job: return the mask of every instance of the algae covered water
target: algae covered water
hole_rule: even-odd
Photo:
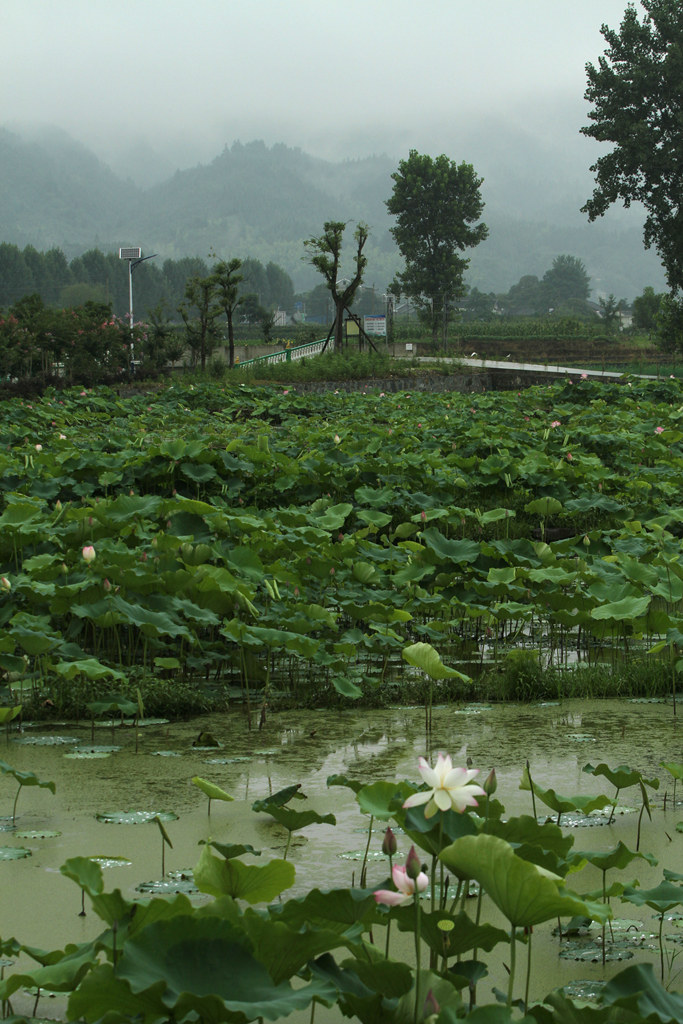
[[[191,872],[199,857],[201,841],[251,843],[262,860],[283,855],[287,833],[267,815],[252,811],[252,802],[298,783],[308,808],[335,815],[337,825],[315,824],[295,833],[288,855],[297,870],[295,884],[285,896],[359,883],[369,824],[349,788],[327,786],[328,777],[340,773],[362,782],[406,779],[418,785],[417,757],[443,751],[481,771],[480,782],[495,767],[500,797],[508,814],[532,813],[530,792],[518,789],[527,760],[537,784],[563,794],[615,794],[608,781],[583,771],[585,764],[629,765],[649,779],[660,778],[659,788],[650,790],[651,821],[644,817],[639,847],[657,856],[657,867],[642,860],[625,872],[624,881],[656,886],[663,867],[680,871],[683,864],[683,834],[676,829],[683,816],[682,791],[673,804],[673,779],[659,763],[683,761],[682,743],[671,706],[661,702],[569,701],[542,705],[452,705],[434,708],[431,737],[425,734],[423,709],[410,707],[370,711],[289,711],[272,715],[263,730],[249,730],[239,711],[181,723],[151,722],[136,733],[132,726],[99,726],[92,736],[90,726],[56,723],[10,733],[2,743],[2,761],[56,784],[56,793],[26,785],[19,795],[15,828],[10,818],[17,786],[11,776],[0,777],[1,848],[28,853],[1,861],[0,934],[47,950],[90,938],[101,930],[101,922],[91,912],[81,917],[81,891],[58,870],[69,857],[101,857],[107,888],[120,888],[127,899],[146,899],[145,886],[162,883],[162,838],[152,818],[159,813],[173,848],[165,847],[164,878],[191,887]],[[619,808],[611,825],[600,814],[561,821],[579,849],[608,849],[620,840],[634,850],[641,799],[636,787],[619,793]],[[559,945],[545,925],[536,941],[534,983],[538,995],[577,976],[577,956],[559,956]],[[367,858],[367,886],[374,888],[386,883],[388,865],[380,850],[385,825],[374,822]],[[583,892],[600,888],[600,874],[589,866],[567,880],[572,889]],[[209,815],[207,797],[191,780],[198,776],[220,787],[234,798],[232,802],[212,801]],[[624,949],[624,956],[657,959],[652,940],[643,938],[639,948]],[[586,955],[580,966],[581,977],[603,978],[603,966]],[[643,936],[656,929],[648,907],[640,914]],[[493,968],[491,983],[505,986],[504,967]],[[398,835],[398,858],[407,854],[405,838]],[[633,906],[625,912],[616,904],[614,914],[634,918]],[[536,814],[557,815],[537,801]]]

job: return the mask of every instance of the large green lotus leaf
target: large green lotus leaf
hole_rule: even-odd
[[[32,629],[24,625],[17,624],[12,626],[10,634],[19,644],[27,654],[33,657],[39,656],[55,649],[60,644],[60,638],[49,631],[41,631],[38,629]]]
[[[334,930],[317,927],[291,928],[285,921],[266,918],[248,909],[243,918],[242,926],[252,942],[255,956],[267,969],[273,981],[277,984],[293,976],[310,960],[342,945],[352,951],[362,944],[363,926],[359,923],[342,933]]]
[[[115,1020],[142,1020],[151,1021],[164,1019],[167,1015],[167,1010],[161,999],[165,986],[163,981],[151,986],[143,992],[132,993],[129,983],[115,976],[111,963],[100,964],[84,976],[76,990],[71,993],[68,1004],[68,1018],[72,1020],[94,1021],[103,1019],[107,1016]]]
[[[315,978],[309,985],[294,990],[286,983],[274,984],[266,969],[250,954],[246,935],[228,921],[215,917],[186,917],[156,922],[128,941],[117,964],[117,975],[128,982],[133,992],[144,992],[161,982],[166,986],[160,996],[174,1019],[181,1020],[188,1016],[210,1022],[263,1019],[276,1020],[298,1010],[306,1010],[314,996],[329,1004],[335,999],[334,987]]]
[[[216,470],[211,464],[194,462],[184,462],[180,464],[180,469],[183,474],[196,483],[205,483],[216,478],[217,474]]]
[[[132,518],[137,516],[141,519],[155,519],[163,499],[154,495],[122,495],[112,500],[99,502],[92,510],[92,514],[103,523],[110,522],[116,524],[122,524],[129,523]]]
[[[356,512],[357,518],[371,526],[380,529],[392,522],[392,516],[384,512],[377,510],[367,510],[363,509]]]
[[[420,932],[423,939],[439,957],[459,957],[476,948],[489,952],[500,942],[509,943],[508,933],[489,924],[477,925],[464,911],[454,916],[446,910],[436,910],[432,912],[423,911],[420,916]],[[414,931],[415,914],[413,906],[407,905],[391,908],[391,920],[396,920],[401,931]],[[440,922],[446,923],[448,931],[439,926]]]
[[[104,882],[101,867],[93,859],[84,857],[75,857],[67,860],[60,868],[60,872],[77,883],[89,896],[93,897],[102,893],[104,889]]]
[[[211,800],[233,801],[235,799],[219,786],[198,776],[194,776],[191,781],[196,786]]]
[[[225,552],[225,559],[226,563],[230,568],[238,571],[241,576],[245,576],[259,583],[264,579],[265,572],[263,564],[257,553],[252,548],[245,546],[235,546]]]
[[[350,699],[357,699],[363,696],[363,690],[351,680],[345,677],[333,676],[331,680],[333,687],[343,696]]]
[[[339,786],[347,788],[357,794],[364,785],[362,781],[350,778],[350,777],[343,773],[336,773],[327,777],[326,783],[328,787],[335,786]]]
[[[664,767],[676,780],[683,780],[683,763],[667,762],[660,762],[660,766]]]
[[[8,724],[16,718],[22,711],[22,705],[11,707],[4,707],[0,708],[0,725],[4,724]]]
[[[64,678],[71,680],[80,676],[84,676],[89,679],[112,678],[122,680],[126,678],[125,673],[105,665],[95,658],[91,657],[74,661],[61,661],[54,665],[54,671]]]
[[[365,889],[342,888],[323,891],[315,888],[302,897],[289,899],[284,903],[274,904],[267,909],[272,918],[285,921],[296,930],[312,926],[344,933],[348,931],[355,936],[357,923],[362,923],[366,929],[376,922],[382,919],[373,893]]]
[[[544,516],[554,515],[562,511],[562,503],[557,499],[550,496],[533,499],[524,506],[524,511],[533,514]]]
[[[679,905],[683,905],[683,887],[666,880],[661,882],[658,886],[650,889],[642,889],[631,886],[624,887],[621,899],[638,906],[647,905],[659,913],[664,913]]]
[[[525,769],[518,789],[530,791],[533,787],[534,794],[544,803],[559,814],[575,811],[580,811],[585,814],[589,814],[595,810],[614,805],[614,801],[603,795],[594,796],[588,795],[578,795],[570,797],[558,794],[551,788],[544,790],[536,782],[531,783],[527,767]]]
[[[56,785],[54,781],[41,781],[33,772],[17,770],[13,768],[5,762],[0,759],[0,773],[10,775],[22,786],[36,787],[48,789],[55,795],[56,790]]]
[[[424,545],[436,555],[441,562],[472,563],[481,555],[481,548],[479,542],[467,540],[452,540],[447,538],[438,530],[434,527],[430,527],[421,532],[421,539]]]
[[[295,868],[289,861],[274,859],[264,865],[247,865],[235,859],[226,860],[213,857],[208,845],[202,848],[199,861],[193,872],[196,885],[203,892],[216,896],[226,895],[245,900],[249,903],[267,902],[274,899],[283,891],[293,884],[295,877]]]
[[[93,717],[111,712],[117,712],[123,715],[134,716],[138,713],[138,708],[137,703],[124,696],[114,694],[98,700],[88,702],[86,705]]]
[[[308,798],[301,791],[301,783],[295,783],[263,798],[254,802],[251,809],[257,811],[268,810],[273,806],[283,806],[292,799],[304,800]]]
[[[183,623],[167,614],[159,612],[154,612],[145,607],[124,600],[119,594],[112,598],[115,609],[125,616],[125,620],[137,626],[147,635],[153,636],[168,635],[174,638],[183,637],[194,643],[194,637]]]
[[[35,519],[43,513],[42,502],[33,502],[26,500],[11,500],[0,517],[0,530],[7,528],[20,528],[31,523]]]
[[[476,879],[489,896],[513,926],[528,927],[559,916],[585,916],[602,922],[612,915],[609,907],[581,899],[578,895],[560,887],[560,879],[552,877],[535,865],[516,856],[511,846],[496,836],[481,834],[476,836],[466,836],[457,840],[440,854],[440,858],[447,868],[456,872],[457,876]]]
[[[413,985],[412,972],[408,964],[384,959],[361,959],[357,958],[344,960],[341,965],[346,971],[352,971],[369,990],[382,993],[385,998],[392,999],[399,997],[409,992]]]
[[[350,513],[353,511],[353,505],[349,503],[339,503],[328,508],[320,515],[311,514],[311,520],[312,524],[327,531],[332,531],[341,529]]]
[[[640,597],[630,596],[604,604],[592,609],[590,613],[591,617],[596,620],[615,620],[619,621],[636,619],[647,612],[652,596],[648,594]]]
[[[379,780],[373,783],[362,786],[357,792],[356,797],[361,811],[381,820],[386,820],[394,816],[397,810],[401,808],[402,804],[413,791],[407,783],[393,783],[383,780]]]
[[[469,677],[452,668],[444,665],[439,654],[430,644],[419,642],[403,648],[402,657],[407,663],[422,670],[432,679],[438,680],[448,678],[457,678],[463,681],[471,681]]]
[[[683,993],[666,991],[654,975],[653,966],[650,962],[630,966],[608,981],[601,995],[601,1002],[612,1007],[621,1007],[630,1012],[627,1017],[626,1012],[612,1016],[612,1020],[669,1022],[676,1024],[683,1019]]]
[[[553,855],[557,863],[565,861],[574,841],[573,836],[564,834],[559,826],[552,822],[539,823],[536,818],[528,815],[519,815],[506,820],[488,818],[482,830],[504,839],[514,847],[536,847]],[[523,859],[534,859],[529,856]]]
[[[645,779],[640,772],[625,765],[620,765],[615,769],[610,769],[604,762],[594,766],[589,763],[584,766],[582,771],[595,776],[603,776],[614,785],[617,790],[625,789],[638,784],[642,782],[656,789],[658,788],[660,782],[656,779],[650,780]]]
[[[645,859],[650,865],[657,865],[657,859],[653,854],[636,851],[632,851],[620,841],[617,845],[609,850],[589,851],[573,851],[571,858],[573,870],[577,870],[589,863],[603,872],[612,869],[623,870],[636,858]]]
[[[98,956],[94,943],[85,943],[77,945],[68,944],[63,952],[58,951],[53,962],[44,964],[26,973],[15,973],[0,981],[0,999],[4,1001],[10,998],[14,992],[23,987],[35,987],[51,992],[70,992],[74,990],[82,978],[96,962]]]
[[[194,459],[198,457],[205,449],[205,441],[197,439],[188,441],[181,438],[173,438],[162,441],[159,448],[160,453],[174,461],[178,461],[183,457]]]
[[[253,804],[253,809],[268,812],[275,820],[289,831],[304,828],[312,824],[323,824],[336,825],[336,819],[333,813],[322,815],[312,809],[308,809],[300,811],[290,807],[275,805],[270,805],[263,807],[257,807]]]
[[[220,853],[226,859],[230,859],[241,856],[246,853],[256,856],[261,856],[261,851],[256,849],[249,844],[224,844],[214,841],[210,841],[209,845]],[[200,845],[206,842],[200,839]]]

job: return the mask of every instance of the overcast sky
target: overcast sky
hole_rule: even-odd
[[[599,30],[603,22],[618,29],[628,0],[205,0],[2,0],[3,55],[0,64],[1,122],[9,127],[38,122],[56,124],[104,156],[144,143],[182,167],[208,161],[236,139],[286,143],[330,159],[381,152],[402,156],[412,147],[435,153],[449,150],[446,143],[455,123],[505,118],[509,127],[542,134],[554,145],[576,146],[578,128],[585,122],[585,62],[595,62],[606,46]],[[467,153],[449,153],[454,159],[470,159]]]

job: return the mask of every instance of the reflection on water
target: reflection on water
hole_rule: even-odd
[[[296,892],[348,884],[359,876],[360,864],[352,855],[365,844],[357,829],[367,825],[348,789],[325,785],[329,775],[340,772],[359,780],[406,778],[418,783],[417,758],[443,750],[454,755],[463,747],[484,778],[494,766],[500,783],[497,794],[510,813],[531,813],[530,794],[517,788],[528,758],[535,782],[564,794],[612,793],[610,783],[582,772],[585,763],[627,764],[663,782],[654,798],[653,823],[643,822],[643,847],[660,857],[659,867],[637,866],[641,885],[657,884],[664,866],[680,871],[683,836],[674,830],[682,809],[670,809],[671,782],[660,761],[683,762],[680,738],[670,705],[611,701],[569,701],[542,705],[450,706],[434,708],[432,737],[425,737],[423,708],[399,708],[377,711],[290,711],[271,715],[263,732],[249,731],[239,711],[186,723],[152,725],[141,731],[136,755],[134,729],[103,729],[93,745],[90,729],[66,724],[29,729],[2,742],[0,757],[14,767],[57,782],[57,794],[28,787],[19,798],[17,824],[25,839],[3,831],[2,845],[25,845],[33,853],[29,859],[0,862],[2,885],[0,933],[45,948],[86,939],[101,929],[92,914],[80,918],[80,891],[57,870],[69,856],[100,856],[113,866],[104,869],[107,886],[120,888],[128,898],[140,898],[135,886],[161,876],[160,836],[156,824],[119,825],[96,821],[96,814],[115,811],[175,812],[179,818],[164,825],[174,845],[166,854],[166,870],[185,871],[197,862],[199,840],[250,843],[268,855],[282,855],[286,836],[266,815],[251,812],[251,802],[298,781],[316,811],[336,814],[338,826],[313,825],[296,836],[289,853],[297,869]],[[634,848],[637,814],[618,816],[612,826],[575,831],[575,847],[608,848],[620,840]],[[537,988],[543,992],[576,974],[575,966],[559,960],[557,944],[549,939],[535,944],[543,965],[536,972]],[[368,884],[376,887],[386,879],[386,862],[378,854],[382,837],[381,822],[372,837]],[[209,818],[206,798],[190,781],[197,774],[233,794],[235,803],[212,802]],[[0,777],[0,815],[11,815],[16,783]],[[586,868],[570,882],[578,892],[598,888],[602,880]],[[221,744],[219,749],[202,750],[192,746],[200,732],[209,730]],[[49,735],[63,737],[62,743],[25,743],[24,739]],[[640,804],[636,789],[620,793],[620,802]],[[73,758],[79,747],[109,756]],[[581,965],[589,978],[601,976],[602,966]],[[669,787],[669,808],[661,810],[663,789]],[[406,839],[399,835],[399,856],[406,854]]]

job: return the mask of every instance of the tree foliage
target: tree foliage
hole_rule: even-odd
[[[333,300],[335,311],[334,337],[336,350],[341,350],[344,309],[348,309],[362,281],[368,258],[362,253],[370,233],[366,224],[359,223],[353,236],[356,246],[353,262],[353,274],[351,278],[342,277],[341,259],[343,235],[347,224],[340,221],[329,221],[324,224],[324,230],[321,236],[308,238],[304,243],[307,251],[307,259],[322,276]]]
[[[488,229],[484,223],[477,223],[485,206],[480,192],[483,179],[477,176],[472,165],[464,162],[459,165],[445,155],[434,158],[411,149],[408,160],[402,160],[392,176],[394,183],[392,195],[386,202],[387,210],[396,217],[396,225],[390,229],[405,262],[405,269],[397,278],[402,291],[413,299],[431,321],[433,337],[436,342],[440,325],[447,326],[447,310],[464,291],[463,275],[470,261],[461,255],[467,248],[474,247],[487,237]]]
[[[225,315],[228,329],[229,364],[232,369],[234,365],[234,315],[243,298],[239,290],[239,284],[244,279],[240,271],[242,265],[240,259],[234,258],[229,261],[222,260],[215,267],[211,280],[214,288],[215,301],[220,311]]]
[[[586,64],[588,84],[584,97],[594,106],[588,115],[591,124],[582,128],[582,133],[602,143],[613,143],[612,151],[601,156],[591,168],[595,175],[596,187],[583,209],[592,221],[603,215],[611,205],[620,199],[627,208],[633,202],[640,202],[645,209],[644,240],[646,248],[655,245],[664,266],[669,286],[674,292],[683,287],[683,181],[680,170],[683,163],[683,8],[678,0],[640,0],[645,13],[641,23],[634,5],[626,9],[619,32],[603,24],[601,31],[608,45],[597,65]]]

